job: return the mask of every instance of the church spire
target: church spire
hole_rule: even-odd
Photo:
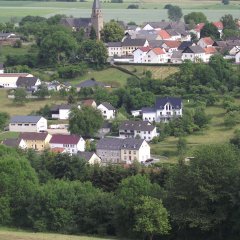
[[[101,5],[99,0],[94,0],[92,8],[93,10],[100,9],[101,9]]]
[[[99,40],[101,36],[101,33],[100,35],[102,28],[103,30],[103,19],[101,7],[100,0],[94,0],[92,8],[92,12],[91,19],[92,26],[96,32],[97,36],[98,41]]]

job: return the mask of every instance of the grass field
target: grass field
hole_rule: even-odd
[[[37,233],[33,233],[20,231],[16,231],[1,229],[0,232],[0,240],[108,240],[112,240],[116,238],[102,238],[87,236],[77,236],[65,235],[57,234]]]
[[[205,1],[201,0],[197,1],[191,0],[184,0],[182,1],[178,0],[170,1],[162,0],[164,1],[154,0],[125,0],[123,4],[114,3],[110,3],[107,1],[103,1],[102,5],[105,22],[111,19],[125,20],[123,21],[133,21],[140,23],[147,21],[159,21],[163,19],[167,19],[167,11],[162,8],[168,3],[176,4],[182,7],[184,14],[194,11],[201,11],[206,14],[209,20],[218,20],[223,14],[229,13],[236,17],[240,17],[240,1],[233,1],[227,6],[222,5],[219,1]],[[4,22],[12,20],[19,21],[23,16],[30,15],[39,15],[47,17],[56,14],[64,14],[69,16],[82,17],[89,17],[91,13],[91,9],[92,1],[88,0],[87,2],[60,2],[16,1],[0,1],[0,22]],[[127,6],[131,3],[139,4],[139,9],[127,9]]]
[[[211,121],[208,127],[198,134],[186,136],[187,143],[188,149],[188,156],[191,156],[191,153],[194,148],[195,147],[201,144],[213,144],[224,143],[229,142],[229,140],[233,135],[235,130],[240,128],[240,124],[232,128],[227,128],[223,125],[224,121],[224,115],[226,111],[222,107],[220,104],[212,107],[207,107],[206,113],[212,117]],[[174,162],[178,159],[177,154],[177,150],[176,146],[177,144],[178,138],[172,137],[167,137],[163,142],[156,144],[152,145],[151,147],[152,154],[155,154],[169,157],[170,162]],[[240,104],[239,99],[235,103]]]

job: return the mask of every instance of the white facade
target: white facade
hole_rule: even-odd
[[[205,53],[183,53],[182,56],[182,60],[185,61],[185,60],[189,60],[193,62],[196,62],[203,61],[204,63],[205,59]]]
[[[107,47],[108,52],[108,56],[112,57],[113,56],[122,56],[123,55],[122,52],[122,46],[111,46]]]
[[[115,115],[116,110],[110,110],[107,108],[102,104],[101,104],[96,108],[99,110],[100,110],[104,118],[104,119],[111,120],[109,119],[114,119],[116,115],[116,113]]]
[[[17,88],[17,85],[16,84],[19,77],[32,77],[34,76],[30,74],[26,74],[22,73],[24,74],[12,73],[1,73],[0,76],[0,86],[4,87],[5,88]]]
[[[72,155],[74,154],[78,154],[76,153],[80,151],[85,151],[85,141],[82,137],[78,140],[80,141],[76,144],[60,143],[51,143],[51,140],[50,143],[50,147],[51,149],[58,148],[62,148],[66,151],[63,151]]]
[[[240,50],[235,56],[235,63],[240,64]]]
[[[9,124],[9,131],[12,132],[43,132],[47,131],[47,121],[46,119],[42,117],[39,121],[35,123],[29,122],[10,123]]]
[[[197,46],[198,45],[203,48],[210,47],[213,45],[209,43],[212,41],[208,41],[211,39],[208,37],[204,38],[202,38],[197,42]]]
[[[139,48],[133,52],[134,59],[134,63],[141,63],[145,62],[145,57],[147,53],[147,51],[143,50],[140,48]]]
[[[156,52],[154,49],[151,49],[146,55],[147,61],[144,62],[153,63],[166,63],[168,62],[168,58],[166,53],[165,50],[164,51],[163,49],[164,53],[159,53],[156,48]]]

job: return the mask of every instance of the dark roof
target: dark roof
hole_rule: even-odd
[[[87,161],[89,161],[93,155],[95,153],[93,152],[78,152],[78,156],[79,156]]]
[[[73,27],[76,28],[85,28],[91,25],[91,18],[63,18],[62,20],[61,18],[60,24],[64,25],[65,26],[73,28]]]
[[[13,33],[0,33],[0,37],[6,37],[6,38],[13,34]],[[16,34],[14,34],[14,35],[15,35]]]
[[[10,121],[10,123],[36,123],[43,117],[41,116],[13,116]]]
[[[181,41],[180,47],[179,45],[178,50],[184,50],[188,47],[193,45],[193,42],[191,41],[183,41],[182,43]]]
[[[186,48],[183,52],[184,53],[205,53],[204,49],[201,47],[197,45],[195,46],[190,46]]]
[[[20,77],[18,78],[16,83],[17,87],[31,87],[35,86],[36,83],[38,79],[37,77]]]
[[[181,22],[172,22],[163,21],[159,22],[148,22],[144,23],[144,26],[148,24],[154,28],[168,29],[173,29],[180,33],[179,31],[182,30],[186,30],[188,29],[188,25],[183,22],[179,21]]]
[[[69,135],[59,134],[56,134],[52,135],[52,139],[51,137],[50,143],[55,144],[76,144],[80,141],[81,137],[76,135]]]
[[[4,69],[4,64],[2,63],[0,63],[0,69]]]
[[[122,41],[122,46],[137,46],[141,47],[139,46],[144,46],[144,45],[146,41],[146,39],[137,39],[125,38],[123,42]]]
[[[59,111],[60,109],[64,109],[68,110],[72,109],[75,105],[67,104],[62,104],[60,105],[56,105],[51,108],[51,111]]]
[[[111,129],[112,125],[112,123],[105,121],[104,120],[102,127],[101,125],[101,129]]]
[[[144,141],[145,140],[139,139],[129,138],[129,139],[111,138],[103,138],[99,140],[97,144],[97,149],[106,150],[118,150],[125,149],[134,150],[138,150],[141,146]]]
[[[99,105],[102,105],[108,109],[109,110],[115,110],[115,109],[111,104],[107,102],[104,102]]]
[[[21,139],[12,139],[8,138],[10,139],[5,139],[3,142],[4,145],[11,147],[18,147],[20,143]]]
[[[19,139],[28,140],[35,140],[44,141],[48,135],[48,133],[44,133],[30,132],[23,132],[25,133],[21,133],[19,136]]]
[[[108,42],[107,45],[107,47],[121,47],[122,46],[122,42]]]
[[[181,59],[182,55],[183,50],[182,52],[182,50],[177,50],[179,51],[174,51],[172,54],[171,59]]]
[[[156,101],[155,105],[155,109],[163,109],[166,104],[169,103],[171,104],[174,109],[181,109],[182,106],[182,102],[181,98],[171,97],[165,97],[163,98],[158,98]]]
[[[155,108],[153,107],[143,107],[141,111],[143,112],[141,113],[154,113],[155,112]]]
[[[105,87],[106,85],[104,83],[96,81],[97,80],[91,79],[89,80],[84,81],[77,85],[75,86],[78,87],[82,88],[91,87],[98,87],[96,86],[101,87]]]
[[[164,42],[163,40],[149,40],[148,43],[149,41],[149,46],[154,47],[152,48],[159,47],[163,47],[161,46],[165,43]]]
[[[92,9],[101,9],[101,7],[100,0],[94,0],[93,4]]]
[[[154,127],[152,124],[147,121],[125,121],[120,125],[119,130],[128,130],[145,131],[151,131],[155,129],[155,125]]]
[[[166,29],[167,33],[172,36],[175,36],[180,35],[176,30],[172,29]]]

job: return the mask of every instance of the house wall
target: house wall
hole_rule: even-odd
[[[183,53],[182,57],[183,61],[186,60],[191,60],[193,62],[198,62],[200,60],[205,61],[205,53],[201,53],[197,54],[193,53]]]
[[[123,55],[122,52],[122,47],[109,47],[107,48],[108,50],[108,56],[110,56],[111,57],[116,55],[117,56],[122,56]]]
[[[77,154],[78,150],[77,148],[77,144],[64,144],[54,143],[50,143],[50,147],[51,149],[56,148],[64,148],[66,153],[69,153],[70,155]]]
[[[142,116],[142,120],[151,122],[156,121],[156,112],[151,112],[149,113],[143,113]]]
[[[90,160],[87,162],[92,165],[95,164],[101,164],[101,159],[94,153]]]
[[[135,50],[133,54],[134,58],[134,63],[143,63],[144,61],[144,57],[145,59],[146,52],[144,52],[139,49]]]
[[[82,138],[80,138],[80,140],[77,145],[77,150],[82,152],[85,151],[85,147],[86,143],[84,139]]]
[[[144,141],[140,148],[138,152],[138,160],[139,162],[146,161],[146,160],[151,158],[150,152],[150,148],[149,144],[145,141]]]
[[[97,152],[97,154],[101,159],[103,164],[104,163],[114,163],[112,164],[120,163],[121,161],[121,151],[119,150],[111,150],[101,149],[97,149],[96,154]]]
[[[69,119],[70,109],[59,109],[59,118],[60,120],[64,120]]]
[[[239,64],[240,62],[240,52],[238,52],[235,57],[235,62]]]
[[[139,161],[139,150],[137,149],[121,149],[121,161],[124,162],[128,163],[129,164],[133,163],[133,161]]]
[[[100,110],[104,118],[108,120],[116,118],[115,117],[115,110],[109,110],[101,104],[96,108]]]

